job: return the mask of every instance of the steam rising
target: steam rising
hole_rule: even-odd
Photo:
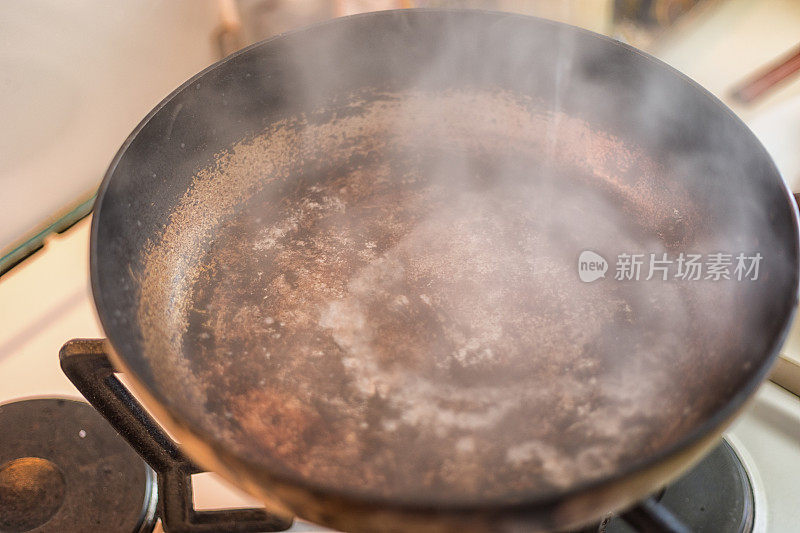
[[[180,385],[169,379],[176,404],[187,397],[204,411],[193,422],[224,430],[219,438],[241,453],[328,485],[429,501],[442,497],[467,499],[548,494],[598,479],[675,442],[712,413],[750,371],[749,349],[737,329],[747,315],[740,307],[746,288],[733,282],[615,282],[612,273],[592,285],[579,282],[575,261],[582,250],[591,249],[610,259],[621,253],[755,251],[767,219],[755,190],[730,166],[731,148],[742,145],[740,132],[687,130],[681,112],[688,96],[656,80],[639,82],[637,91],[618,95],[627,113],[616,122],[602,122],[609,84],[626,85],[591,60],[586,36],[566,28],[550,28],[554,41],[510,30],[519,22],[494,15],[487,34],[503,36],[503,70],[457,17],[447,18],[415,70],[398,60],[401,70],[389,77],[402,88],[370,87],[341,94],[340,87],[351,72],[340,57],[358,35],[335,31],[311,61],[306,48],[287,46],[294,99],[309,111],[277,122],[219,155],[216,164],[199,172],[160,240],[150,248],[139,314],[153,366],[167,377],[180,373]],[[725,179],[737,185],[736,198],[726,197],[728,209],[709,208],[697,191],[715,191]],[[654,126],[639,138],[624,137],[626,121]],[[557,63],[542,75],[543,54],[557,54]],[[395,31],[415,33],[414,25],[401,18]],[[494,76],[516,74],[513,91]],[[463,78],[465,65],[471,65],[468,83],[444,82]]]

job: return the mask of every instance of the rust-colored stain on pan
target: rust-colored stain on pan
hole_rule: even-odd
[[[600,478],[675,441],[716,408],[721,395],[746,373],[746,362],[722,358],[737,339],[726,318],[697,320],[699,309],[736,305],[731,283],[615,282],[613,267],[602,281],[583,283],[577,277],[577,255],[586,248],[605,254],[687,251],[701,245],[696,229],[704,217],[684,191],[662,177],[667,170],[629,144],[582,122],[506,93],[457,91],[445,93],[360,94],[315,114],[276,124],[259,137],[243,140],[201,173],[148,253],[138,314],[145,334],[146,353],[170,402],[225,445],[278,471],[312,479],[319,485],[419,502],[528,498],[550,494]]]

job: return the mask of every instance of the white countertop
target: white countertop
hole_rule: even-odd
[[[26,0],[0,2],[0,115],[4,123],[0,131],[0,255],[15,242],[78,201],[89,197],[100,181],[111,158],[138,122],[164,97],[191,76],[217,59],[211,36],[219,21],[215,0],[140,0],[133,2]]]

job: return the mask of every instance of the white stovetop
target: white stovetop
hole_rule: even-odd
[[[59,212],[93,192],[119,145],[146,113],[175,87],[216,59],[211,36],[219,21],[215,0],[138,0],[134,2],[29,0],[0,2],[0,115],[3,121],[0,138],[0,252]]]

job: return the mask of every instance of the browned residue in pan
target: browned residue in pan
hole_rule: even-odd
[[[686,194],[659,178],[665,171],[634,148],[573,118],[536,109],[536,104],[503,93],[367,95],[334,112],[277,124],[262,136],[242,142],[200,174],[149,253],[139,312],[146,334],[147,353],[169,399],[186,415],[230,447],[276,469],[309,478],[322,485],[418,501],[528,497],[565,489],[603,476],[674,441],[716,406],[702,369],[718,367],[725,323],[692,320],[703,306],[729,304],[733,297],[724,284],[623,283],[608,279],[585,285],[576,276],[577,255],[586,248],[604,253],[676,251],[695,244],[694,229],[702,220]],[[711,386],[723,388],[740,374],[732,371]]]

